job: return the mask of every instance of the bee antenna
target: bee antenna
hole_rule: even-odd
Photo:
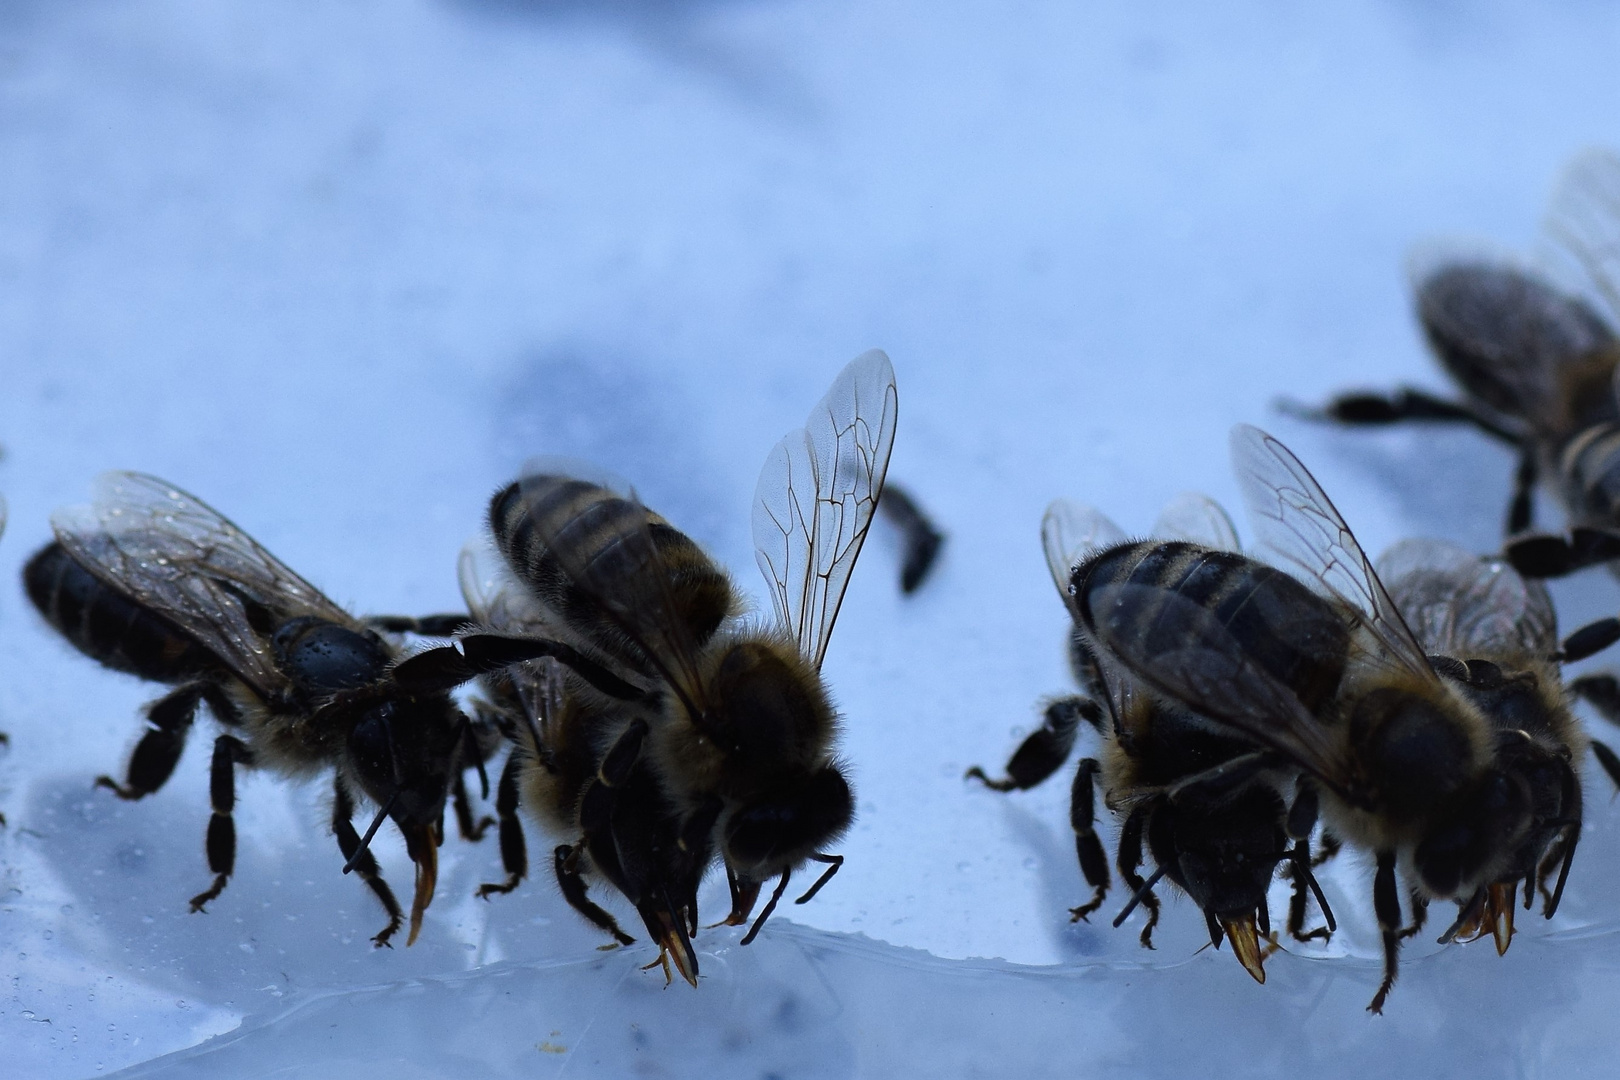
[[[1136,892],[1126,906],[1115,919],[1112,924],[1117,929],[1130,914],[1151,892],[1154,886],[1164,875],[1166,871],[1164,867],[1159,867]]]
[[[368,849],[371,841],[399,797],[400,792],[396,790],[394,794],[385,802],[362,838],[359,846],[342,868],[342,873],[349,874]]]
[[[844,861],[844,857],[840,855],[830,855],[817,852],[812,854],[808,857],[819,862],[829,864],[829,868],[823,873],[806,893],[795,901],[796,904],[804,904],[809,902],[830,879],[838,872]]]
[[[741,942],[743,946],[751,943],[773,911],[785,890],[791,875],[791,868],[783,870],[778,884],[760,915]]]

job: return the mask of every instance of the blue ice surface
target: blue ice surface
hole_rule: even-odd
[[[370,949],[381,915],[360,884],[339,874],[324,788],[248,774],[239,785],[237,875],[205,916],[185,903],[205,883],[208,722],[162,793],[122,805],[90,782],[122,766],[153,688],[96,668],[48,632],[15,587],[0,593],[0,797],[0,1045],[15,1076],[87,1077],[150,1061],[154,1075],[236,1055],[309,1055],[315,1072],[442,1075],[463,1051],[492,1071],[595,1073],[594,1057],[669,1075],[835,1074],[1063,1075],[1370,1071],[1562,1077],[1612,1061],[1618,828],[1600,777],[1588,774],[1588,826],[1558,918],[1523,917],[1511,952],[1414,940],[1385,1017],[1363,1015],[1377,972],[1366,860],[1341,857],[1325,882],[1344,927],[1331,945],[1272,957],[1264,988],[1205,944],[1197,911],[1170,903],[1152,954],[1125,928],[1068,923],[1083,896],[1060,779],[1013,797],[964,786],[966,766],[1003,762],[1045,695],[1067,690],[1059,606],[1036,542],[1041,509],[1056,495],[1084,499],[1138,531],[1177,490],[1200,489],[1236,506],[1223,448],[1233,422],[1268,425],[1309,464],[1372,551],[1411,534],[1493,548],[1510,486],[1511,455],[1466,432],[1331,433],[1278,417],[1272,399],[1405,382],[1443,388],[1412,323],[1402,260],[1427,237],[1468,237],[1528,251],[1560,163],[1587,145],[1620,143],[1620,12],[1601,4],[1409,0],[1308,5],[748,0],[8,1],[0,13],[0,482],[10,508],[0,579],[49,537],[48,516],[110,467],[155,471],[214,503],[338,601],[372,612],[426,612],[456,605],[454,562],[492,491],[535,453],[589,458],[618,473],[758,591],[746,524],[757,469],[847,359],[874,345],[890,352],[901,384],[894,471],[952,534],[937,578],[914,599],[897,595],[894,538],[876,531],[856,573],[825,668],[842,712],[859,813],[839,878],[741,950],[734,930],[703,933],[704,986],[663,988],[644,948],[610,955],[542,878],[490,904],[471,891],[500,873],[494,844],[446,843],[440,893],[415,948]],[[1566,626],[1620,606],[1611,580],[1588,574],[1555,590]],[[385,831],[378,850],[391,881],[407,880],[401,844]]]

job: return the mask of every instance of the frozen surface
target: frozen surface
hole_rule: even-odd
[[[83,498],[100,469],[148,469],[198,492],[337,599],[371,611],[425,612],[457,604],[453,563],[491,491],[536,452],[590,458],[633,480],[649,503],[710,546],[757,595],[747,516],[759,463],[852,355],[879,345],[894,358],[902,401],[893,470],[952,533],[939,574],[917,598],[898,596],[893,541],[879,531],[860,564],[828,657],[860,800],[844,871],[812,904],[789,910],[746,950],[731,930],[703,934],[705,985],[664,989],[645,947],[605,955],[544,879],[486,905],[471,890],[499,872],[495,846],[447,843],[440,896],[414,949],[370,950],[381,917],[324,832],[325,792],[252,776],[240,785],[237,876],[205,917],[184,910],[205,879],[206,727],[163,792],[134,805],[90,789],[94,775],[121,767],[151,688],[96,668],[46,632],[14,585],[0,593],[0,810],[0,1038],[8,1076],[247,1075],[313,1062],[332,1075],[567,1074],[733,1075],[1354,1074],[1568,1076],[1612,1070],[1612,1015],[1620,999],[1620,820],[1596,779],[1565,907],[1551,924],[1527,918],[1510,953],[1416,942],[1384,1019],[1362,1014],[1377,975],[1366,864],[1342,858],[1326,883],[1345,928],[1329,947],[1273,957],[1264,988],[1202,943],[1196,911],[1172,904],[1153,954],[1127,929],[1067,923],[1083,893],[1066,824],[1066,781],[1010,798],[963,785],[967,765],[1001,763],[1045,695],[1066,689],[1058,605],[1036,541],[1041,508],[1057,494],[1081,498],[1142,531],[1174,492],[1194,487],[1235,505],[1224,435],[1240,419],[1270,426],[1310,465],[1372,551],[1414,533],[1492,547],[1508,491],[1509,455],[1465,433],[1344,434],[1304,428],[1269,411],[1277,393],[1314,399],[1345,384],[1439,383],[1411,323],[1401,262],[1414,242],[1439,234],[1528,247],[1558,165],[1585,145],[1620,143],[1620,11],[1606,4],[1392,0],[1299,5],[723,0],[259,0],[5,0],[0,22],[0,485],[11,509],[0,580],[47,538],[50,509]],[[1594,573],[1555,590],[1567,625],[1620,605],[1612,580]],[[391,838],[379,850],[396,885],[409,866]]]

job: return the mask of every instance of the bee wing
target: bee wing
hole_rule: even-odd
[[[1091,620],[1098,644],[1114,662],[1149,689],[1284,756],[1338,791],[1343,771],[1332,734],[1289,689],[1267,674],[1219,618],[1204,606],[1170,589],[1126,582],[1097,587],[1090,595]],[[1153,611],[1153,633],[1140,632],[1141,612]]]
[[[1057,499],[1048,506],[1043,516],[1041,527],[1041,538],[1047,564],[1058,591],[1068,604],[1072,572],[1090,553],[1124,543],[1128,538],[1118,526],[1094,507],[1067,499]]]
[[[78,562],[115,590],[177,624],[256,690],[268,695],[286,684],[275,665],[268,642],[253,627],[243,601],[244,595],[282,618],[310,614],[346,626],[355,626],[354,619],[209,505],[157,477],[131,472],[112,472],[98,478],[92,505],[59,510],[51,520],[57,539]]]
[[[1545,234],[1567,261],[1575,265],[1588,289],[1603,297],[1613,314],[1620,317],[1620,157],[1610,151],[1593,149],[1580,154],[1568,164],[1554,193],[1543,228]]]
[[[1235,426],[1230,439],[1235,472],[1252,516],[1261,548],[1315,592],[1342,600],[1361,612],[1386,656],[1368,658],[1390,663],[1430,682],[1438,677],[1345,521],[1302,463],[1279,441],[1252,425]]]
[[[458,582],[474,622],[499,633],[516,635],[541,633],[546,627],[544,608],[505,571],[504,564],[487,540],[477,537],[465,545],[458,559]]]
[[[890,360],[880,349],[862,354],[846,366],[811,413],[805,428],[787,434],[769,455],[756,488],[752,519],[757,561],[766,580],[779,625],[796,640],[803,655],[819,668],[851,573],[882,490],[896,428],[897,392]]]
[[[1402,615],[1428,653],[1462,659],[1549,655],[1557,649],[1556,616],[1545,585],[1522,578],[1505,560],[1494,556],[1479,557],[1457,546],[1439,540],[1413,539],[1398,543],[1383,554],[1378,561],[1378,573]]]
[[[1164,508],[1153,528],[1152,535],[1158,538],[1187,541],[1218,550],[1241,553],[1241,546],[1234,525],[1225,510],[1210,497],[1194,492],[1183,492],[1174,497]]]

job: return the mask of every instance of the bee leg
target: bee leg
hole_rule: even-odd
[[[193,682],[182,685],[146,707],[147,729],[129,759],[123,785],[106,774],[97,778],[95,786],[109,788],[123,800],[136,800],[158,790],[167,782],[179,760],[197,709],[208,683]]]
[[[497,819],[487,815],[474,820],[465,783],[465,772],[457,771],[452,786],[452,803],[460,834],[466,840],[472,842],[480,841],[486,830],[497,823]]]
[[[1541,533],[1530,533],[1517,537],[1505,545],[1504,554],[1518,572],[1528,578],[1552,578],[1561,577],[1587,567],[1620,559],[1620,533],[1613,530],[1575,527],[1567,536]]]
[[[1399,387],[1391,394],[1355,393],[1339,395],[1318,409],[1285,398],[1275,402],[1279,411],[1297,418],[1351,425],[1382,425],[1414,420],[1470,424],[1485,434],[1516,446],[1523,443],[1523,435],[1506,427],[1495,418],[1465,403],[1439,398],[1424,391],[1408,387]]]
[[[390,946],[389,940],[403,923],[402,911],[390,888],[380,874],[379,868],[369,847],[362,849],[361,839],[352,823],[354,803],[340,772],[335,778],[332,828],[344,857],[381,902],[390,919],[389,925],[371,939],[377,947]]]
[[[521,764],[518,754],[514,752],[509,757],[498,784],[496,807],[499,823],[499,842],[503,867],[507,873],[507,880],[503,883],[480,885],[476,896],[487,899],[490,895],[508,893],[513,890],[527,873],[527,856],[525,839],[521,822],[517,814],[519,803],[519,779]]]
[[[1567,837],[1550,848],[1535,874],[1544,901],[1543,914],[1545,918],[1551,918],[1558,908],[1580,834],[1580,826],[1577,822],[1564,833]],[[1545,878],[1555,861],[1560,865],[1559,877],[1551,894],[1546,891]],[[1526,909],[1530,907],[1528,883],[1526,889]]]
[[[991,789],[999,791],[1024,790],[1034,787],[1050,777],[1066,760],[1074,745],[1080,720],[1085,719],[1094,725],[1100,722],[1101,711],[1095,702],[1080,696],[1070,696],[1054,700],[1045,707],[1043,724],[1021,743],[1006,766],[1007,778],[993,781],[978,765],[970,768],[965,775],[965,779],[978,779]]]
[[[1429,902],[1426,896],[1414,889],[1410,894],[1413,916],[1412,924],[1399,931],[1399,937],[1403,940],[1414,936],[1421,931],[1427,920]]]
[[[554,870],[557,881],[565,899],[574,909],[594,924],[611,935],[619,945],[632,945],[635,939],[624,932],[612,916],[589,899],[586,886],[579,868],[579,851],[577,847],[565,844],[557,847],[554,852]]]
[[[1620,618],[1607,617],[1578,628],[1565,638],[1554,660],[1569,663],[1584,659],[1601,651],[1620,640]]]
[[[742,925],[748,922],[761,889],[761,882],[743,881],[737,877],[728,863],[726,869],[728,886],[732,902],[731,911],[726,919],[714,925]]]
[[[1143,803],[1134,808],[1121,827],[1116,856],[1116,866],[1122,878],[1133,893],[1131,904],[1113,923],[1117,927],[1138,901],[1148,910],[1148,919],[1140,935],[1141,946],[1153,949],[1151,938],[1160,916],[1160,903],[1150,887],[1163,874],[1163,869],[1156,871],[1151,881],[1144,879],[1136,872],[1142,861],[1142,833],[1150,803]]]
[[[205,905],[222,892],[234,868],[236,841],[233,817],[234,801],[234,767],[237,763],[252,765],[253,755],[246,745],[234,736],[222,735],[216,739],[210,774],[210,796],[212,813],[206,835],[206,848],[209,868],[216,875],[210,888],[190,899],[191,912],[205,911]]]
[[[385,633],[408,633],[419,636],[445,638],[453,637],[458,629],[468,626],[472,621],[466,613],[447,613],[419,617],[397,616],[369,616],[361,620],[370,628]]]
[[[884,487],[878,508],[881,514],[900,531],[903,541],[904,551],[900,585],[903,593],[911,594],[919,587],[932,569],[944,540],[944,536],[907,492],[891,483]]]
[[[1537,481],[1538,465],[1535,450],[1529,445],[1520,447],[1520,459],[1515,472],[1513,489],[1506,521],[1506,535],[1512,537],[1529,530],[1533,524],[1533,492]]]
[[[1075,835],[1078,860],[1086,881],[1095,890],[1092,899],[1083,905],[1071,909],[1071,922],[1088,920],[1088,916],[1102,905],[1110,884],[1110,877],[1105,853],[1094,829],[1095,805],[1094,778],[1100,767],[1096,760],[1088,758],[1081,760],[1071,791],[1070,818]]]
[[[1318,814],[1318,797],[1316,787],[1302,775],[1296,780],[1294,800],[1289,808],[1286,823],[1287,834],[1295,840],[1295,845],[1287,855],[1289,876],[1292,883],[1287,931],[1294,939],[1303,942],[1318,939],[1327,940],[1336,928],[1332,912],[1311,872],[1310,837],[1316,826]],[[1303,925],[1307,910],[1309,894],[1314,892],[1327,924],[1305,933]]]
[[[777,885],[761,913],[748,932],[741,940],[740,944],[746,946],[752,942],[774,910],[785,890],[791,875],[791,869],[787,869],[782,872]]]
[[[1380,1014],[1385,1001],[1396,979],[1400,938],[1401,916],[1396,878],[1396,857],[1393,851],[1380,851],[1377,855],[1377,866],[1374,883],[1374,907],[1382,938],[1384,957],[1383,977],[1375,995],[1367,1008],[1371,1013]]]
[[[1313,869],[1322,865],[1333,859],[1342,848],[1342,841],[1335,835],[1324,830],[1321,839],[1321,849],[1312,857],[1310,865]]]

